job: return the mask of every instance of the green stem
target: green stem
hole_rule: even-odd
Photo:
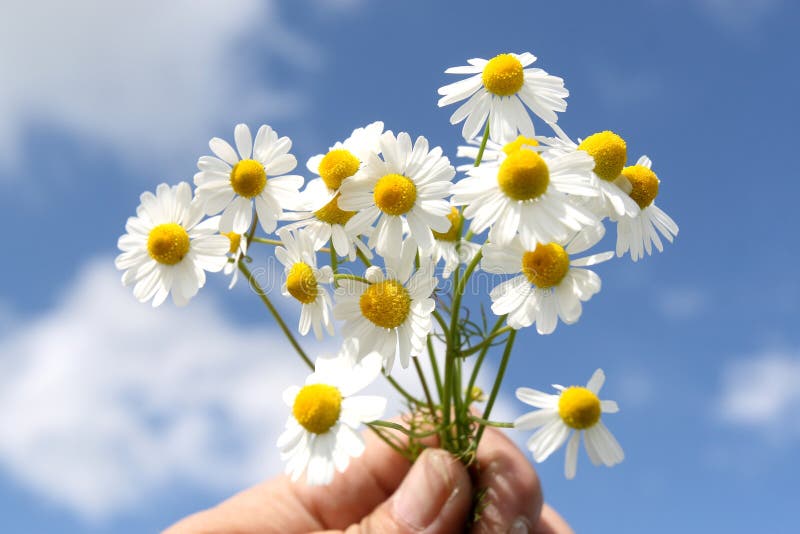
[[[356,248],[356,252],[357,256],[364,264],[367,268],[371,266],[372,265],[370,261],[363,252],[362,250],[357,247]]]
[[[482,140],[475,162],[473,167],[477,167],[480,165],[488,139],[489,135],[489,121],[487,117],[487,119]]]
[[[498,330],[491,333],[491,334],[478,344],[471,347],[467,349],[462,352],[462,356],[465,357],[469,356],[489,346],[491,346],[491,342],[497,337],[512,330],[512,329],[509,325]],[[505,316],[501,316],[501,320],[505,318]]]
[[[443,395],[442,383],[437,361],[436,360],[435,353],[432,341],[432,336],[430,333],[427,337],[427,345],[431,366],[433,370],[434,378],[437,387],[437,391],[439,395],[440,403]]]
[[[419,433],[413,432],[399,424],[381,420],[377,420],[369,423],[371,425],[393,429],[398,431],[411,438],[417,439],[421,439],[439,434],[439,429]]]
[[[284,245],[282,241],[273,239],[259,237],[253,236],[248,242],[254,242],[276,246],[282,246]],[[326,253],[331,252],[331,249],[327,247],[323,247],[318,250],[318,252]]]
[[[470,378],[467,390],[468,394],[470,394],[474,386],[484,359],[491,345],[485,345],[482,349],[477,359]],[[504,320],[506,316],[505,315],[498,318],[498,319],[491,331],[492,332],[497,331]]]
[[[435,418],[435,410],[434,405],[427,382],[427,381],[417,357],[412,357],[413,362],[425,395],[431,415]]]
[[[490,414],[500,389],[501,384],[509,361],[516,334],[516,330],[512,330],[507,340],[506,345],[495,380],[493,387],[483,414],[483,419],[490,420]],[[476,435],[474,446],[476,451],[486,426],[480,426]]]
[[[335,283],[336,279],[336,275],[338,272],[338,259],[337,254],[333,248],[332,244],[331,242],[330,253],[331,266],[334,276],[334,287],[338,287],[338,284]]]
[[[387,381],[410,403],[417,405],[424,405],[425,403],[415,397],[406,390],[393,378],[389,375],[384,375]]]
[[[314,364],[303,350],[275,307],[271,302],[266,293],[253,276],[251,272],[241,260],[238,267],[246,277],[251,287],[252,287],[273,316],[284,334],[298,354],[310,369],[314,370]]]
[[[501,428],[514,428],[514,424],[510,422],[499,422],[491,421],[475,416],[469,416],[470,420],[479,424],[483,426],[487,426]]]
[[[367,284],[371,283],[365,278],[356,275],[348,274],[334,274],[334,280],[352,280],[361,282]]]
[[[439,312],[435,310],[431,313],[439,325],[442,330],[443,335],[447,335],[448,333],[448,327],[446,322]]]
[[[410,461],[415,460],[405,447],[400,444],[394,443],[384,432],[382,428],[374,422],[366,423],[367,427],[386,444],[396,452]]]

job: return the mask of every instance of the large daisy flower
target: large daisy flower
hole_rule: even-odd
[[[542,69],[527,67],[536,61],[536,57],[528,52],[521,54],[508,53],[498,55],[490,60],[477,58],[468,60],[469,65],[449,68],[445,72],[449,74],[468,74],[469,78],[442,87],[437,91],[442,97],[437,104],[441,107],[469,98],[453,114],[450,119],[451,125],[464,121],[462,132],[464,139],[471,139],[481,132],[488,118],[491,139],[501,143],[511,141],[518,133],[531,137],[535,134],[534,126],[525,106],[547,123],[556,123],[558,119],[556,112],[564,112],[567,106],[565,99],[570,93],[564,87],[563,79],[550,75]]]
[[[299,189],[303,183],[303,177],[294,175],[283,175],[296,167],[296,158],[287,152],[291,149],[291,140],[287,137],[279,137],[267,124],[260,127],[253,142],[250,130],[246,124],[237,124],[234,132],[236,151],[227,141],[214,137],[208,144],[215,156],[201,156],[198,161],[199,172],[194,176],[197,198],[208,216],[221,212],[220,231],[227,232],[246,233],[251,223],[254,203],[259,221],[264,231],[270,233],[274,231],[284,208],[295,209],[299,201]]]
[[[565,240],[570,234],[597,223],[597,217],[587,209],[576,204],[576,198],[596,196],[598,192],[591,182],[592,158],[583,151],[549,157],[543,157],[529,146],[523,144],[496,162],[469,169],[468,177],[454,184],[452,202],[456,205],[467,205],[462,215],[471,220],[470,229],[477,234],[492,226],[490,239],[500,245],[508,244],[518,232],[526,239],[541,243]]]
[[[582,312],[582,301],[587,301],[601,289],[601,282],[598,275],[584,267],[594,265],[610,259],[613,255],[611,251],[574,259],[570,256],[587,250],[601,239],[604,233],[604,227],[600,225],[583,230],[567,242],[540,243],[521,237],[516,238],[508,245],[503,246],[492,243],[485,245],[481,266],[487,272],[503,274],[519,274],[513,278],[499,284],[491,291],[492,311],[498,315],[508,314],[507,321],[512,328],[517,329],[536,323],[538,334],[550,334],[555,330],[559,318],[566,324],[576,323]]]
[[[445,198],[449,195],[455,171],[439,146],[430,150],[427,138],[419,136],[412,147],[410,135],[402,131],[396,138],[392,132],[385,132],[379,140],[383,159],[374,154],[370,155],[366,165],[357,176],[342,185],[338,204],[340,209],[359,212],[348,220],[345,226],[347,231],[365,234],[377,218],[377,224],[367,243],[384,257],[397,256],[403,232],[403,221],[407,222],[411,235],[423,250],[429,250],[435,242],[432,231],[445,232],[451,227],[447,216],[450,212],[450,204]]]
[[[433,268],[423,255],[420,268],[411,277],[417,248],[416,243],[409,239],[402,244],[400,258],[386,258],[386,274],[377,266],[368,267],[363,281],[348,279],[340,280],[336,293],[335,318],[345,321],[343,332],[346,341],[354,348],[357,359],[373,351],[381,354],[386,374],[391,371],[395,358],[399,355],[401,367],[406,368],[410,360],[423,352],[427,336],[431,329],[431,315],[435,307],[435,302],[431,297],[437,282],[432,274]]]
[[[573,479],[576,473],[578,447],[583,433],[586,450],[590,459],[594,465],[603,464],[610,467],[619,463],[624,459],[624,453],[620,445],[601,420],[602,413],[618,413],[618,407],[615,401],[599,399],[598,395],[606,377],[602,369],[597,369],[585,387],[573,386],[567,388],[557,385],[553,385],[560,393],[553,395],[529,388],[518,388],[515,394],[519,400],[538,409],[521,416],[514,421],[514,427],[520,430],[540,429],[527,441],[527,446],[536,461],[541,463],[568,440],[566,453],[565,472],[566,479]]]
[[[233,232],[222,233],[228,238],[230,244],[228,254],[228,262],[224,265],[223,273],[227,276],[231,276],[231,280],[229,284],[229,289],[233,288],[237,282],[239,271],[239,262],[242,257],[246,255],[247,249],[247,239],[241,234]]]
[[[434,246],[431,250],[431,257],[434,266],[444,259],[442,275],[445,279],[449,278],[453,270],[461,263],[469,263],[474,257],[480,249],[480,245],[473,243],[462,238],[463,222],[463,217],[458,209],[453,207],[448,217],[451,223],[451,228],[446,232],[442,233],[434,231],[435,242]]]
[[[275,249],[276,258],[284,265],[286,280],[282,288],[282,294],[287,297],[292,297],[302,305],[298,329],[301,335],[306,335],[312,327],[315,335],[320,340],[324,329],[331,335],[335,334],[330,311],[332,306],[331,298],[328,292],[321,284],[329,284],[333,282],[333,273],[330,266],[324,266],[320,269],[317,268],[316,255],[313,243],[307,233],[301,230],[295,234],[287,228],[282,228],[277,232],[283,244]]]
[[[640,209],[639,213],[634,217],[623,216],[618,219],[616,252],[619,257],[630,251],[631,260],[636,261],[644,256],[644,251],[650,256],[653,244],[659,252],[663,251],[663,245],[659,233],[671,243],[679,230],[677,224],[665,212],[655,205],[654,201],[658,194],[660,181],[656,175],[651,169],[652,161],[646,156],[642,156],[635,165],[624,168],[619,179],[620,185],[638,205]]]
[[[379,419],[383,416],[387,402],[385,398],[378,396],[355,396],[380,374],[381,358],[376,354],[369,355],[356,364],[347,356],[343,354],[332,359],[316,359],[314,373],[309,376],[303,387],[292,386],[284,391],[283,399],[292,412],[277,443],[283,460],[287,462],[285,471],[294,482],[305,472],[308,485],[323,485],[331,482],[335,471],[344,472],[351,458],[359,457],[365,450],[364,440],[356,430],[361,424]]]
[[[343,183],[354,175],[367,160],[369,154],[380,154],[380,138],[384,126],[382,122],[374,122],[363,128],[358,128],[343,142],[337,142],[325,155],[321,154],[311,157],[307,163],[308,170],[320,177],[310,181],[302,193],[304,209],[310,210],[299,216],[299,222],[292,224],[291,228],[305,228],[314,242],[316,248],[320,248],[330,241],[336,253],[353,261],[359,248],[367,257],[372,258],[372,253],[359,237],[358,232],[346,229],[345,224],[355,215],[355,211],[344,211],[338,206],[339,189]]]
[[[205,271],[216,272],[222,270],[227,261],[227,253],[230,245],[227,237],[218,233],[218,219],[208,219],[202,222],[203,213],[198,204],[192,200],[191,188],[188,183],[182,182],[176,186],[158,185],[155,196],[150,192],[143,193],[136,211],[137,215],[129,218],[126,224],[126,234],[119,238],[117,247],[124,252],[117,256],[115,263],[118,269],[125,270],[121,280],[125,286],[134,284],[133,294],[141,303],[151,300],[154,307],[159,306],[171,292],[175,304],[181,306],[186,304],[205,283]]]

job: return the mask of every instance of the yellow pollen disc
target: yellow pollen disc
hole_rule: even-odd
[[[629,196],[638,204],[641,209],[648,207],[658,195],[660,181],[654,172],[646,167],[639,165],[625,167],[622,171],[622,175],[629,181],[632,187]]]
[[[483,86],[490,92],[499,96],[508,96],[516,94],[522,87],[524,82],[524,78],[523,67],[520,61],[510,54],[500,54],[491,59],[484,68],[482,75]]]
[[[338,421],[341,412],[342,394],[336,387],[325,384],[305,385],[297,394],[292,409],[293,416],[307,431],[317,434],[322,434],[326,432]]]
[[[601,406],[599,398],[592,392],[584,387],[573,386],[568,388],[561,393],[558,405],[559,414],[564,423],[568,426],[577,430],[581,430],[589,428],[595,425],[599,420],[601,416]]]
[[[523,148],[509,154],[500,166],[497,177],[499,186],[503,193],[514,200],[525,201],[534,199],[545,193],[549,184],[549,170],[546,163],[540,155],[532,150]]]
[[[189,251],[190,247],[190,240],[188,234],[184,228],[176,223],[165,223],[157,226],[152,229],[149,234],[147,244],[147,249],[150,257],[161,264],[174,265],[180,262]]]
[[[390,329],[400,326],[406,319],[410,311],[411,298],[407,290],[397,280],[386,280],[382,282],[372,284],[362,295],[359,302],[362,315],[379,327]]]
[[[253,198],[262,192],[267,182],[267,176],[264,167],[260,162],[250,159],[246,159],[238,162],[233,168],[230,174],[230,182],[233,189],[238,195],[247,198]]]
[[[457,208],[451,206],[451,212],[446,216],[452,225],[448,231],[443,233],[432,231],[435,238],[442,241],[456,242],[460,239],[463,222],[463,218]]]
[[[532,138],[527,137],[519,135],[515,140],[503,146],[502,151],[507,155],[517,151],[526,146],[537,146],[539,145],[538,141]]]
[[[338,205],[339,193],[335,197],[324,206],[313,213],[318,220],[328,224],[335,224],[344,225],[357,213],[353,211],[345,211],[340,209]]]
[[[374,193],[374,199],[378,208],[385,213],[396,216],[404,214],[411,210],[416,200],[417,194],[416,186],[412,180],[405,176],[398,174],[387,174],[380,178],[375,186]]]
[[[286,284],[288,292],[296,299],[305,305],[315,301],[318,293],[318,285],[312,269],[308,264],[301,262],[297,262],[291,267],[287,276]]]
[[[539,288],[549,288],[558,285],[569,271],[569,256],[563,247],[556,243],[543,244],[539,243],[534,251],[528,251],[523,254],[522,261],[522,272],[532,284]]]
[[[579,150],[583,150],[592,156],[595,162],[594,172],[599,177],[607,181],[612,181],[619,176],[627,160],[626,142],[618,135],[610,131],[604,131],[591,135],[582,141],[578,147]]]
[[[319,165],[318,171],[325,184],[331,189],[335,190],[340,187],[344,179],[354,175],[358,170],[360,166],[360,160],[346,149],[335,149],[328,152],[323,158]]]
[[[222,234],[228,237],[230,241],[229,254],[236,254],[239,250],[242,235],[234,232],[222,233]]]

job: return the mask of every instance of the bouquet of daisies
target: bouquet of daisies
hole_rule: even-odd
[[[616,402],[598,398],[605,376],[598,368],[584,386],[557,387],[554,395],[523,387],[515,391],[518,399],[536,409],[510,422],[492,421],[491,415],[519,329],[534,326],[540,335],[551,334],[560,323],[573,324],[580,318],[584,303],[601,290],[601,280],[591,267],[617,256],[636,261],[679,233],[676,223],[654,203],[661,185],[646,155],[629,166],[625,140],[608,130],[574,141],[556,124],[569,96],[562,79],[532,66],[534,55],[506,53],[445,70],[466,77],[439,89],[439,106],[461,103],[449,120],[461,124],[466,143],[456,153],[470,162],[455,168],[439,147],[432,147],[426,137],[388,131],[381,121],[366,125],[307,162],[308,179],[296,173],[291,141],[264,124],[254,133],[243,123],[234,127],[233,144],[216,137],[208,143],[212,154],[199,157],[193,188],[186,182],[142,194],[135,216],[128,219],[116,263],[138,301],[161,305],[170,294],[175,304],[184,305],[204,286],[207,271],[228,274],[231,288],[242,277],[271,314],[310,372],[304,384],[284,390],[288,419],[277,444],[291,478],[324,485],[364,451],[363,425],[412,462],[423,448],[435,442],[470,466],[487,425],[536,431],[526,443],[536,461],[543,461],[566,442],[565,475],[574,477],[581,434],[591,463],[611,466],[623,460],[623,450],[603,422],[603,415],[618,411]],[[285,268],[280,297],[267,292],[249,266],[252,247],[265,246]],[[382,375],[408,406],[403,417],[385,421],[387,398],[359,393]],[[338,328],[342,348],[334,358],[312,358],[295,335],[334,336]],[[483,273],[496,285],[488,289],[491,313],[470,313],[468,304],[481,298],[475,280]],[[272,302],[282,297],[299,301],[301,309],[295,333]],[[391,374],[413,366],[420,383],[420,394],[409,393]],[[483,392],[475,385],[487,359],[495,359],[491,391]],[[607,222],[616,227],[616,251],[592,252],[604,236]],[[533,116],[548,125],[551,136],[536,135]]]

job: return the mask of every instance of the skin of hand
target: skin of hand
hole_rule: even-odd
[[[434,448],[426,449],[413,465],[372,434],[365,433],[366,451],[328,486],[310,487],[301,482],[293,483],[285,476],[270,480],[241,492],[213,508],[189,516],[166,530],[164,534],[232,534],[329,532],[362,533],[407,533],[448,534],[463,531],[470,511],[473,488],[486,488],[480,520],[471,528],[473,533],[556,534],[573,534],[572,530],[553,509],[544,504],[539,480],[535,471],[522,452],[503,433],[487,427],[478,452],[479,470],[473,473],[474,481],[464,466],[446,451]]]

